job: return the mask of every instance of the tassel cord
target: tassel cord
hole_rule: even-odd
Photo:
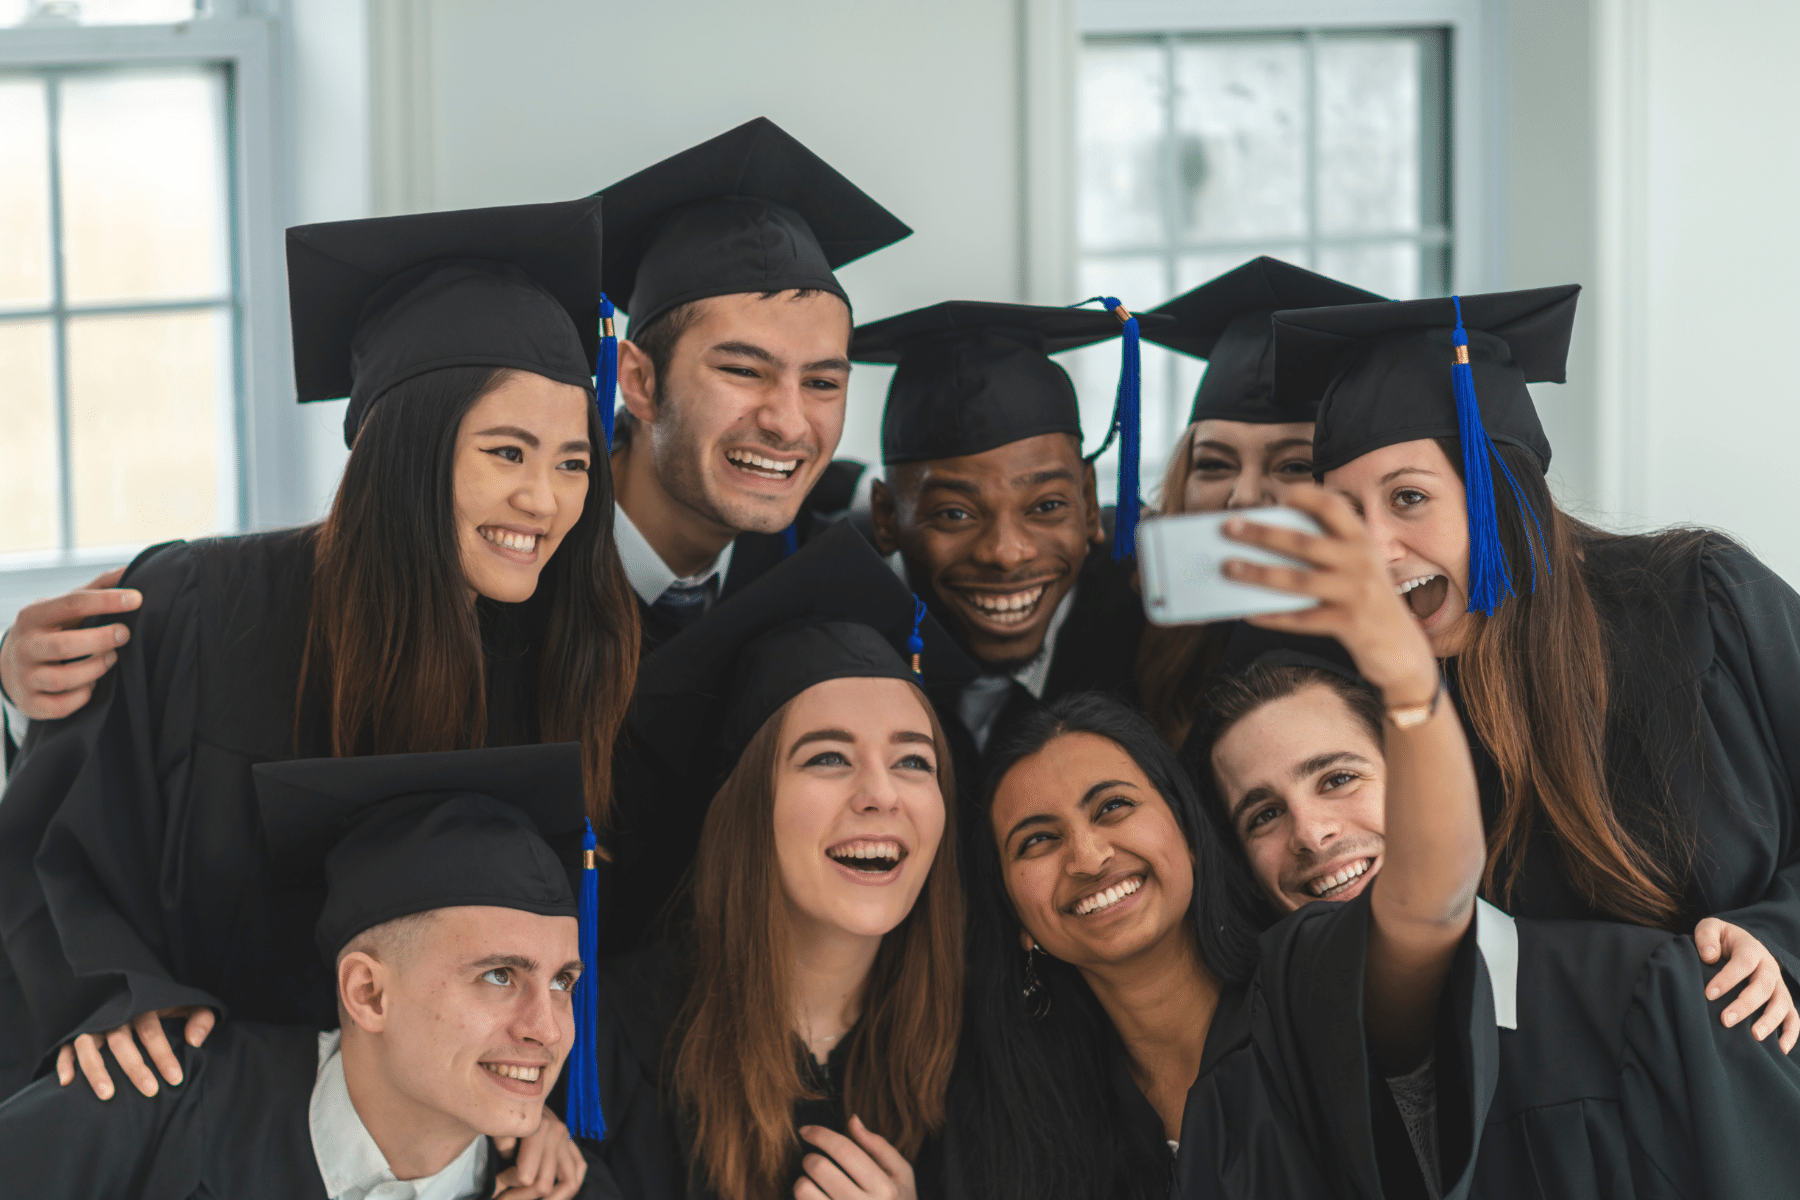
[[[598,983],[595,978],[598,955],[598,899],[597,841],[590,821],[584,832],[584,858],[578,898],[579,947],[583,968],[572,996],[576,1031],[569,1057],[566,1123],[572,1136],[598,1140],[605,1137],[606,1126],[601,1108],[596,1054],[597,1032]]]

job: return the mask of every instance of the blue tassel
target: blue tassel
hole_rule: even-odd
[[[600,299],[601,338],[596,369],[596,398],[608,452],[612,450],[618,371],[618,344],[614,324],[615,305],[602,293]]]
[[[915,676],[922,677],[921,660],[924,644],[920,630],[921,624],[927,610],[925,604],[915,596],[915,613],[912,630],[907,642],[907,646],[911,659],[911,663]]]
[[[606,1129],[600,1102],[597,1057],[597,982],[599,885],[596,864],[597,841],[590,821],[584,833],[584,858],[578,900],[579,948],[583,966],[573,997],[576,1033],[569,1059],[566,1123],[571,1135],[594,1140],[604,1139]]]
[[[798,548],[798,541],[797,521],[789,525],[783,532],[784,547],[783,552],[783,557],[791,556]]]
[[[1468,338],[1462,319],[1459,297],[1452,296],[1457,318],[1452,340],[1457,350],[1452,372],[1454,397],[1458,420],[1463,461],[1470,546],[1470,590],[1468,611],[1492,616],[1504,599],[1514,594],[1507,560],[1499,535],[1490,458],[1498,458],[1481,420],[1467,348]]]
[[[1116,299],[1106,298],[1101,301],[1123,321],[1121,368],[1116,405],[1120,442],[1113,556],[1115,563],[1135,555],[1135,534],[1141,508],[1139,482],[1141,434],[1139,321]]]

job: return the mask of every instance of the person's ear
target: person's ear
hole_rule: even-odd
[[[1083,462],[1082,490],[1083,500],[1086,510],[1087,539],[1090,544],[1097,546],[1102,545],[1105,540],[1101,509],[1097,494],[1097,480],[1095,466],[1091,461]]]
[[[871,518],[877,549],[884,557],[895,553],[899,547],[899,522],[895,499],[886,482],[876,478],[871,485],[870,501],[871,505]]]
[[[348,1021],[367,1033],[379,1033],[384,1030],[389,1014],[389,972],[379,960],[362,951],[353,951],[343,956],[338,965],[338,988],[340,1005]]]
[[[619,394],[627,410],[638,420],[646,424],[655,422],[656,370],[647,353],[630,341],[621,339],[619,343],[618,382]]]
[[[1022,949],[1029,955],[1033,948],[1036,944],[1035,939],[1022,925],[1019,930],[1019,940]]]

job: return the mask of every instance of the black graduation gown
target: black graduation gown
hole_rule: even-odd
[[[86,707],[62,721],[34,723],[0,809],[0,1096],[25,1084],[50,1050],[77,1034],[116,1027],[136,1013],[190,1004],[213,1005],[231,1018],[328,1028],[336,1025],[333,974],[320,959],[312,936],[321,897],[313,890],[280,887],[271,880],[251,775],[253,763],[329,754],[320,710],[310,703],[296,722],[296,698],[310,597],[313,529],[303,529],[155,547],[134,561],[123,582],[144,592],[143,607],[123,618],[134,634]],[[551,599],[543,588],[526,605],[479,604],[488,661],[489,745],[536,741],[532,628]]]
[[[1800,597],[1745,549],[1721,537],[1709,537],[1698,552],[1675,553],[1670,540],[1643,536],[1602,542],[1589,549],[1585,570],[1612,653],[1606,768],[1616,810],[1626,827],[1648,844],[1693,850],[1676,928],[1688,932],[1701,917],[1716,916],[1749,930],[1779,958],[1793,987],[1800,982],[1800,700]],[[1616,919],[1587,905],[1567,878],[1554,835],[1539,825],[1525,852],[1514,893],[1491,898],[1518,917]],[[1489,829],[1497,820],[1503,795],[1494,761],[1465,719]],[[1446,665],[1454,693],[1457,682],[1453,662]],[[1666,788],[1652,768],[1659,763],[1666,772]]]
[[[597,1152],[590,1154],[590,1176],[603,1175],[602,1184],[626,1196],[648,1200],[713,1200],[715,1193],[706,1186],[703,1173],[693,1169],[694,1131],[672,1104],[669,1082],[664,1075],[670,1030],[684,999],[689,976],[676,950],[660,943],[602,963],[596,975],[600,985],[599,1039],[595,1049],[606,1135]],[[847,1134],[848,1120],[842,1086],[849,1048],[856,1034],[853,1029],[830,1054],[822,1069],[810,1055],[799,1051],[798,1058],[822,1097],[797,1104],[793,1126],[819,1125]],[[793,1158],[791,1183],[798,1180],[804,1146]]]
[[[184,1044],[177,1022],[164,1023],[182,1063],[183,1084],[162,1086],[154,1098],[122,1085],[112,1100],[100,1101],[81,1078],[64,1088],[52,1076],[40,1079],[0,1104],[0,1171],[9,1195],[97,1200],[238,1200],[327,1200],[311,1137],[309,1106],[319,1067],[318,1033],[312,1029],[234,1022],[221,1027],[199,1049]],[[612,1196],[605,1173],[592,1170],[577,1195],[590,1200]],[[494,1177],[509,1164],[490,1146],[481,1195],[492,1195]]]
[[[1718,1019],[1730,996],[1708,1003],[1702,990],[1717,968],[1702,965],[1689,937],[1617,923],[1520,919],[1516,1029],[1498,1029],[1499,1073],[1481,1140],[1472,1195],[1487,1200],[1603,1200],[1758,1197],[1791,1194],[1800,1184],[1794,1148],[1800,1141],[1800,1063],[1781,1053],[1774,1036],[1757,1043],[1746,1022],[1726,1030]]]
[[[1199,1071],[1184,1103],[1179,1152],[1172,1163],[1170,1196],[1185,1200],[1370,1200],[1416,1194],[1419,1169],[1367,1049],[1361,1010],[1369,913],[1366,895],[1345,903],[1318,902],[1284,918],[1261,936],[1258,969],[1248,984],[1226,990],[1209,1027]],[[1441,1162],[1447,1200],[1468,1195],[1468,1169],[1496,1069],[1492,995],[1472,925],[1455,957],[1440,1009],[1436,1042]],[[1136,1127],[1135,1142],[1165,1155],[1163,1122],[1130,1075],[1123,1044],[1113,1037],[1111,1081],[1119,1121]],[[962,1139],[980,1134],[950,1127],[919,1188],[964,1200],[982,1200],[963,1185],[957,1165]]]

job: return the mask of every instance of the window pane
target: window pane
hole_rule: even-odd
[[[0,461],[5,463],[0,479],[0,553],[52,550],[58,546],[58,462],[53,383],[52,332],[49,321],[0,321]]]
[[[51,297],[51,274],[48,154],[48,132],[43,81],[37,78],[0,76],[0,248],[0,308],[48,307]]]
[[[1353,36],[1321,39],[1317,47],[1317,100],[1319,117],[1318,214],[1322,233],[1415,231],[1420,226],[1421,58],[1418,41],[1408,36]]]
[[[1180,44],[1176,56],[1176,143],[1174,149],[1178,218],[1182,241],[1305,234],[1305,64],[1302,44],[1296,39],[1221,39]]]
[[[34,25],[171,23],[192,19],[196,13],[194,0],[37,0]],[[0,0],[0,28],[21,23],[33,9],[33,0]]]
[[[1370,290],[1394,300],[1415,299],[1426,293],[1422,290],[1422,268],[1420,247],[1414,243],[1398,242],[1394,243],[1320,248],[1318,271],[1347,283]]]
[[[76,546],[132,544],[213,533],[231,525],[228,445],[234,429],[230,402],[230,321],[223,311],[75,318],[68,326],[69,390]]]
[[[71,304],[218,296],[229,291],[223,119],[223,72],[217,67],[180,68],[69,75],[61,83],[61,148],[66,294]]]
[[[1156,44],[1091,44],[1081,57],[1080,133],[1081,197],[1079,218],[1081,245],[1092,249],[1160,245],[1164,238],[1159,191],[1159,156],[1163,131],[1164,54]]]

